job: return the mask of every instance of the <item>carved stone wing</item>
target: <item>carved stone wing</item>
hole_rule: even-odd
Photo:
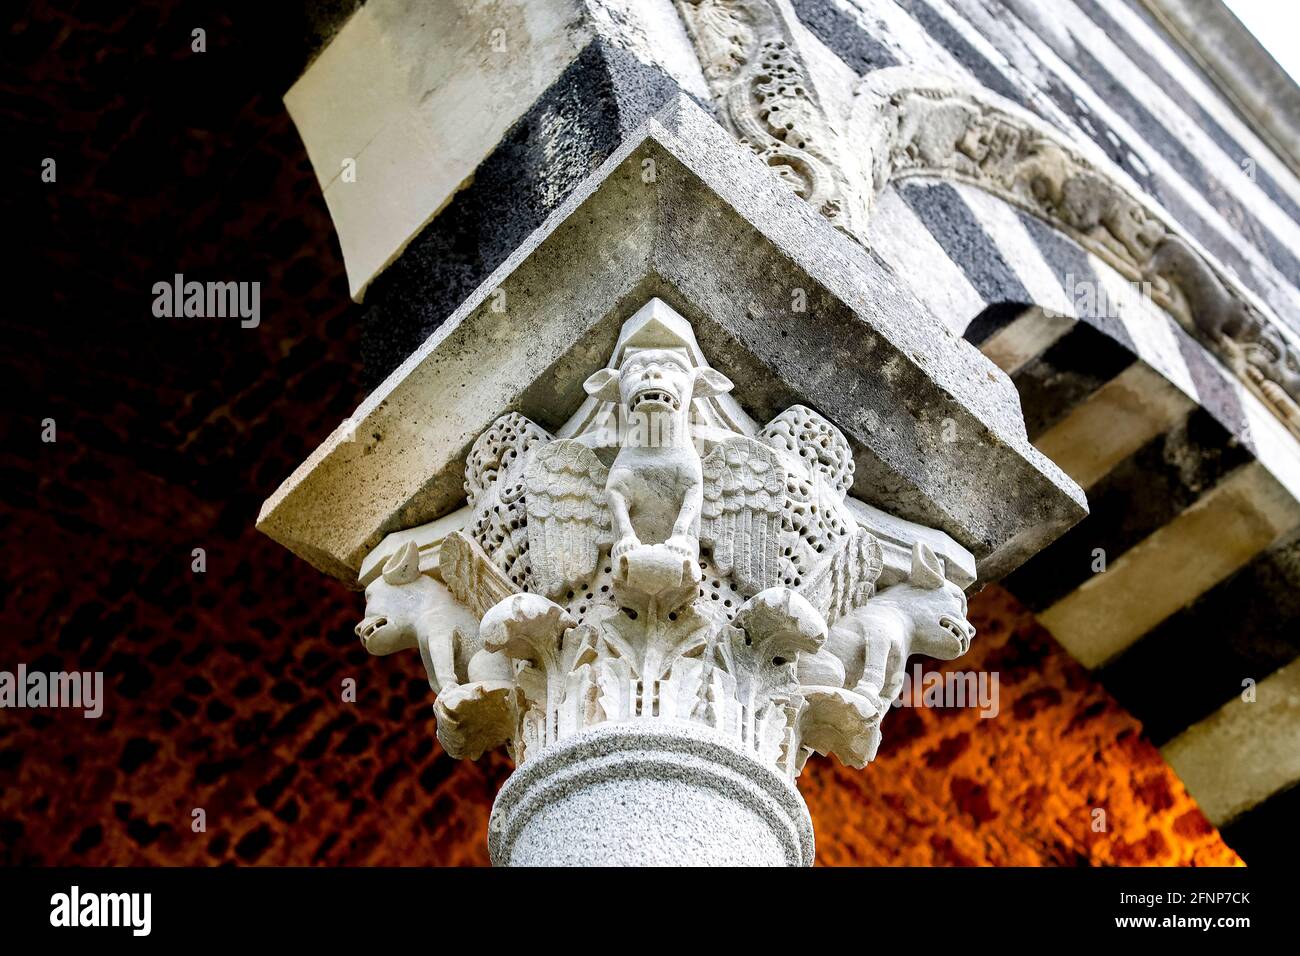
[[[828,624],[832,624],[840,618],[863,604],[874,595],[876,583],[883,569],[883,553],[879,540],[866,529],[858,527],[836,545],[833,553],[816,576],[798,590],[826,617]]]
[[[842,501],[852,485],[855,467],[851,446],[840,430],[820,414],[805,406],[795,404],[770,421],[758,434],[758,439],[764,443],[783,450],[803,461],[816,473],[821,474],[838,499]]]
[[[747,597],[779,583],[783,502],[786,491],[787,472],[779,452],[749,437],[737,436],[722,442],[703,460],[704,495],[700,536],[701,543],[712,548],[713,560],[719,572],[730,575],[738,591]]]
[[[529,554],[533,589],[549,598],[561,597],[576,585],[588,583],[596,572],[602,545],[611,544],[610,522],[605,489],[608,470],[591,449],[576,440],[557,440],[545,446],[536,453],[525,475]]]
[[[520,590],[490,559],[477,542],[462,531],[457,531],[448,535],[441,545],[439,573],[454,597],[469,608],[476,617],[480,618],[494,605]]]

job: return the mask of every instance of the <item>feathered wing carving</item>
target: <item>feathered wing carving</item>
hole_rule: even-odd
[[[764,443],[783,450],[802,461],[815,473],[821,476],[838,501],[842,501],[852,485],[855,467],[851,446],[840,430],[823,416],[806,406],[793,405],[767,423],[756,437]]]
[[[778,452],[766,445],[748,437],[736,436],[721,443],[702,461],[704,492],[700,536],[701,543],[712,548],[713,561],[720,573],[731,576],[737,590],[746,598],[779,583],[783,502],[786,491],[787,470]]]
[[[448,535],[441,544],[439,573],[454,597],[480,618],[494,605],[520,590],[492,561],[476,540],[460,530]]]
[[[472,515],[465,529],[490,560],[519,591],[530,578],[527,542],[527,523],[524,502],[524,473],[534,447],[552,441],[552,435],[515,411],[500,418],[474,442],[467,460],[465,488]]]
[[[566,439],[553,441],[539,450],[528,467],[525,478],[529,549],[533,590],[552,599],[591,580],[597,568],[601,547],[612,543],[605,488],[608,470],[592,450],[580,442]]]
[[[823,561],[812,576],[805,578],[796,590],[810,601],[824,617],[829,625],[865,602],[874,595],[876,583],[883,569],[883,553],[879,540],[865,528],[858,527],[836,541],[830,541],[831,553],[829,559]]]

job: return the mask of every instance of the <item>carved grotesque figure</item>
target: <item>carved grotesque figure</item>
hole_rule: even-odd
[[[605,483],[605,498],[617,536],[610,555],[626,578],[628,560],[639,555],[648,563],[661,557],[653,546],[662,544],[662,551],[677,557],[682,576],[697,581],[696,564],[699,554],[699,527],[703,496],[703,476],[700,456],[690,433],[691,403],[696,399],[729,392],[733,384],[716,369],[693,367],[685,348],[645,348],[628,351],[618,369],[601,369],[585,382],[585,391],[599,399],[621,405],[623,440]]]
[[[418,547],[410,541],[389,558],[378,577],[366,587],[366,615],[354,630],[369,653],[381,656],[417,646],[425,662],[431,687],[436,692],[477,677],[499,673],[482,649],[477,619],[455,599],[444,584],[420,572]]]
[[[694,429],[700,402],[729,392],[730,380],[700,360],[689,328],[655,324],[629,337],[620,350],[617,364],[594,373],[585,384],[586,391],[600,402],[614,406],[618,423],[616,452],[608,469],[584,438],[555,440],[537,450],[523,469],[531,577],[539,592],[554,599],[592,582],[608,545],[610,582],[623,604],[644,613],[669,614],[695,597],[702,577],[701,544],[707,544],[718,571],[733,578],[738,592],[746,596],[782,581],[779,543],[789,470],[779,451],[753,437],[731,432],[700,443],[707,448],[702,461]]]
[[[963,591],[946,580],[940,560],[926,544],[918,542],[913,546],[911,570],[906,580],[880,591],[876,596],[839,620],[831,631],[824,651],[834,655],[844,669],[843,685],[887,706],[900,690],[907,658],[914,652],[942,660],[956,659],[967,651],[976,630],[966,621],[967,601]]]
[[[367,615],[353,629],[368,652],[380,656],[417,646],[416,630],[418,621],[424,617],[427,608],[433,604],[431,591],[436,587],[433,581],[422,578],[419,569],[418,549],[412,543],[390,557],[384,565],[380,576],[366,588]]]
[[[884,562],[881,541],[859,522],[847,496],[854,477],[853,449],[837,427],[809,407],[792,406],[759,429],[727,395],[733,383],[709,366],[686,320],[654,299],[625,324],[609,364],[586,379],[587,400],[556,438],[517,412],[502,417],[475,442],[467,458],[465,525],[439,539],[437,570],[420,574],[413,544],[393,556],[367,592],[370,614],[357,631],[375,650],[420,645],[435,688],[439,738],[451,755],[473,757],[504,742],[517,762],[590,726],[639,718],[687,721],[708,727],[790,778],[814,750],[861,767],[876,751],[884,687],[911,651],[953,657],[970,641],[963,596],[928,549],[917,551],[909,579],[874,597]]]

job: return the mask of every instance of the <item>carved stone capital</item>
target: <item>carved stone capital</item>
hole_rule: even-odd
[[[908,653],[948,654],[969,641],[963,591],[1016,565],[1084,514],[1082,492],[1027,442],[1014,387],[987,359],[949,335],[890,272],[735,149],[734,140],[691,101],[680,99],[641,128],[316,451],[265,505],[258,526],[325,571],[366,589],[367,615],[357,633],[374,653],[418,647],[434,691],[438,739],[451,756],[472,758],[504,745],[519,768],[500,796],[492,825],[493,857],[501,862],[811,862],[811,829],[793,781],[814,751],[860,766],[871,758]],[[699,828],[715,818],[729,821],[716,840]],[[643,806],[666,808],[647,821]]]
[[[848,500],[855,463],[847,440],[835,425],[810,408],[794,405],[760,428],[751,425],[729,394],[733,383],[710,366],[687,320],[654,298],[624,324],[608,363],[587,377],[590,400],[553,436],[515,412],[502,417],[476,440],[467,459],[465,524],[439,541],[436,573],[421,574],[418,538],[402,543],[367,589],[367,617],[357,630],[372,651],[378,634],[404,629],[417,635],[438,699],[439,736],[453,755],[474,756],[502,742],[521,766],[563,741],[602,725],[647,721],[699,725],[789,782],[815,749],[860,767],[874,756],[885,708],[897,693],[908,654],[916,651],[950,659],[965,651],[971,637],[962,587],[948,580],[944,562],[917,536],[907,577],[876,594],[885,565],[883,545]],[[447,596],[460,601],[471,622],[448,628]]]

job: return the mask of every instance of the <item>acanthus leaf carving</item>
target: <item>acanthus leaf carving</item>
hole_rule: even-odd
[[[452,686],[439,694],[435,702],[435,713],[437,720],[437,736],[445,751],[453,758],[476,760],[486,752],[511,742],[517,722],[517,685],[513,680],[499,679]]]
[[[595,659],[594,637],[591,627],[581,626],[559,605],[537,594],[515,594],[491,608],[481,623],[485,650],[504,654],[516,662],[515,678],[525,705],[520,718],[521,731],[515,747],[518,760],[532,748],[547,746],[560,738],[560,709],[566,698],[570,675]]]
[[[826,639],[826,620],[807,600],[788,588],[774,587],[760,592],[744,604],[726,632],[727,639],[719,642],[714,650],[719,662],[734,679],[739,710],[741,739],[750,745],[764,760],[794,772],[798,749],[798,719],[804,704],[796,671],[799,655],[816,653]]]
[[[880,725],[882,714],[878,704],[865,696],[839,686],[815,685],[804,688],[805,704],[800,723],[800,735],[806,754],[812,752],[835,756],[848,767],[861,768],[875,758],[881,739]]]

